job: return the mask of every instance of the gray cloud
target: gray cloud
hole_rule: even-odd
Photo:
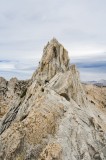
[[[70,64],[76,64],[77,67],[80,72],[80,76],[82,81],[88,81],[95,80],[106,79],[106,55],[105,53],[101,53],[100,55],[80,57],[74,57],[70,60]],[[33,73],[36,69],[38,66],[40,59],[38,58],[35,59],[37,60],[33,59],[28,59],[16,60],[12,60],[12,61],[7,59],[5,60],[1,60],[0,63],[0,75],[5,77],[6,79],[10,79],[12,76],[20,79],[24,79],[31,78],[31,77]]]
[[[26,79],[31,78],[32,74],[36,69],[36,68],[38,65],[39,60],[38,59],[34,60],[30,60],[32,59],[28,60],[24,60],[26,61],[22,60],[23,61],[19,60],[11,60],[13,61],[9,60],[1,60],[0,63],[0,76],[7,78],[5,79],[10,79],[12,77],[17,77],[19,79]]]
[[[76,64],[76,65],[80,72],[81,78],[84,81],[98,80],[102,79],[106,79],[106,53],[101,53],[101,54],[93,56],[83,57],[85,56],[81,57],[73,58],[71,62],[72,63]]]
[[[36,61],[36,58],[40,58],[42,54],[43,47],[52,37],[56,37],[65,47],[69,52],[70,57],[78,57],[83,56],[83,57],[95,55],[101,54],[106,51],[106,23],[105,19],[106,11],[105,7],[106,5],[106,0],[99,1],[101,0],[72,0],[68,1],[62,0],[56,0],[52,1],[48,0],[8,0],[0,1],[0,59],[18,60],[20,60],[27,63],[27,59],[32,59]],[[92,64],[90,64],[90,61],[87,61],[88,65],[92,65],[94,65],[92,61]],[[20,62],[19,64],[21,69]]]

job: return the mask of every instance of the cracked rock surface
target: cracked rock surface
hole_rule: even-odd
[[[34,73],[31,79],[27,81],[20,81],[16,79],[11,79],[8,83],[4,78],[0,78],[0,114],[1,118],[0,123],[0,160],[106,160],[106,87],[102,88],[91,85],[86,85],[81,83],[79,73],[75,65],[70,66],[69,61],[68,53],[64,47],[55,39],[52,39],[46,46],[44,49],[42,58],[40,63],[37,69]]]

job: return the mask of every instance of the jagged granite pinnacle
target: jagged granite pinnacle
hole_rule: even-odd
[[[50,80],[55,74],[56,76],[56,73],[60,72],[64,72],[68,70],[69,68],[69,59],[67,50],[55,39],[54,38],[44,47],[43,54],[43,55],[38,68],[33,75],[32,79],[35,80],[35,77],[40,81],[44,82],[46,80]]]
[[[45,47],[43,51],[43,55],[37,70],[35,72],[32,77],[29,81],[20,81],[16,79],[11,79],[9,82],[2,78],[0,78],[0,135],[0,160],[67,160],[106,160],[106,93],[106,88],[101,88],[91,85],[85,85],[80,82],[80,78],[79,73],[75,65],[69,66],[69,60],[68,53],[64,47],[55,39],[52,39]]]

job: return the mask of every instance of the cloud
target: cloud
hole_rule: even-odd
[[[21,61],[17,60],[19,61],[14,60],[10,61],[12,60],[1,60],[0,63],[0,76],[5,77],[3,78],[9,79],[13,77],[17,77],[19,79],[26,79],[31,78],[32,74],[36,69],[37,65],[38,67],[38,62],[39,62],[37,58],[34,62],[34,60],[29,60]]]
[[[1,63],[3,64],[0,64],[0,70],[9,70],[14,69],[14,65],[5,63]]]
[[[72,59],[71,63],[75,63],[78,68],[80,72],[81,78],[81,80],[86,81],[95,80],[106,79],[106,53],[101,53],[101,54],[93,56],[84,57],[84,55],[81,59],[81,57],[73,58],[73,61]]]
[[[102,2],[99,0],[72,0],[68,1],[62,0],[56,0],[52,1],[48,0],[16,0],[4,0],[0,2],[0,60],[6,59],[12,62],[0,63],[1,67],[0,71],[3,72],[3,67],[11,70],[12,74],[17,72],[21,72],[25,71],[25,74],[29,74],[33,71],[36,66],[33,62],[33,64],[28,64],[41,57],[43,48],[46,44],[52,37],[56,37],[65,47],[69,52],[71,59],[75,56],[75,62],[80,70],[84,70],[83,73],[88,70],[92,69],[92,73],[95,70],[98,74],[97,70],[104,73],[105,65],[103,61],[95,62],[96,59],[98,59],[98,54],[106,53],[106,23],[105,19],[106,11],[105,7],[106,5],[106,1],[102,0]],[[84,62],[83,58],[81,59],[80,57],[85,57],[86,63]],[[96,55],[95,59],[93,59],[93,55]],[[90,58],[88,61],[87,59],[90,54]],[[78,57],[81,60],[77,61]],[[5,76],[7,74],[5,71]],[[30,73],[27,71],[31,71]],[[93,63],[92,58],[94,61]]]
[[[79,57],[74,57],[70,60],[70,64],[76,64],[77,67],[80,72],[81,80],[83,81],[98,80],[102,79],[106,79],[106,54],[104,53],[102,53],[97,56]],[[17,77],[19,79],[26,79],[31,78],[32,75],[34,71],[35,71],[38,66],[40,58],[37,59],[37,57],[34,61],[34,59],[30,59],[14,60],[1,60],[0,63],[0,76],[2,76],[6,78],[6,79],[10,79],[12,77]]]
[[[4,50],[6,57],[7,51],[11,51],[10,55],[16,54],[14,55],[18,58],[17,49],[22,53],[24,49],[24,51],[28,50],[30,51],[23,54],[26,56],[33,50],[32,56],[36,55],[41,54],[44,44],[50,39],[54,36],[58,38],[66,47],[73,55],[82,53],[83,48],[85,48],[83,54],[86,54],[86,51],[92,52],[92,50],[102,50],[102,51],[106,50],[106,23],[105,19],[106,9],[105,11],[106,1],[103,0],[102,3],[98,0],[91,1],[85,0],[86,1],[71,0],[66,2],[65,0],[55,0],[53,1],[45,0],[45,2],[42,0],[26,0],[20,1],[13,0],[7,1],[5,0],[0,2],[0,28],[2,28],[0,31],[0,51],[1,55]]]

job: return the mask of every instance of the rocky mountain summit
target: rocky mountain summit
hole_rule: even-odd
[[[106,90],[92,85],[87,85],[81,84],[80,79],[79,73],[75,65],[70,66],[69,61],[68,52],[56,39],[52,39],[45,47],[43,51],[43,55],[40,63],[37,69],[34,73],[31,79],[26,81],[20,81],[15,78],[11,79],[10,81],[6,81],[4,78],[0,78],[0,146],[0,160],[106,160]]]

